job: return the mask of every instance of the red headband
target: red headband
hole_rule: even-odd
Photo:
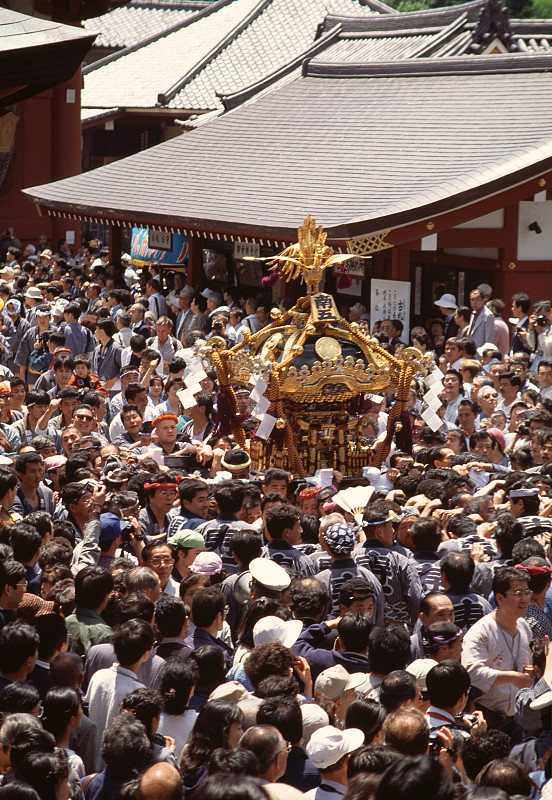
[[[515,568],[528,573],[531,576],[536,576],[541,575],[552,574],[552,568],[549,566],[529,565],[525,565],[517,564]]]
[[[161,422],[167,420],[173,421],[177,423],[179,419],[176,415],[168,414],[163,414],[156,418],[152,421],[152,426],[154,427]]]
[[[147,490],[162,488],[170,488],[177,489],[180,482],[183,478],[183,476],[177,475],[175,483],[160,483],[156,482],[152,483],[144,483],[144,489]]]

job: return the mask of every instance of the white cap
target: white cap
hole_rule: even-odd
[[[435,301],[434,306],[450,309],[454,309],[458,308],[455,296],[449,293],[444,293],[439,299]]]
[[[286,647],[290,648],[294,645],[302,631],[303,627],[303,623],[299,620],[291,620],[285,621],[275,616],[267,616],[259,620],[255,625],[253,629],[253,640],[255,646],[268,643],[279,642]]]
[[[318,769],[326,769],[336,763],[344,756],[356,750],[364,744],[364,732],[356,728],[341,730],[329,725],[314,732],[306,748],[307,755]]]
[[[498,351],[498,347],[494,343],[488,342],[487,342],[477,348],[477,352],[481,358],[482,356],[483,358],[484,353],[489,350]]]
[[[427,675],[430,670],[438,664],[434,659],[428,658],[419,658],[410,663],[405,669],[411,675],[416,678],[421,692],[427,692]]]
[[[124,253],[121,257],[121,262],[128,263],[130,263],[132,259],[131,260],[131,256],[127,253]]]
[[[249,567],[252,578],[266,588],[276,591],[282,591],[288,588],[291,582],[291,578],[284,568],[275,562],[268,558],[256,558],[251,561]]]
[[[321,672],[316,679],[314,690],[315,694],[320,691],[327,695],[331,699],[336,699],[342,695],[345,691],[359,687],[366,682],[368,676],[364,673],[348,673],[344,666],[338,664]]]

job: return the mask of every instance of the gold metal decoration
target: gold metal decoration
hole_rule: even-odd
[[[342,351],[342,347],[338,341],[329,337],[321,337],[314,345],[316,354],[325,361],[331,361],[341,355]]]
[[[347,247],[350,254],[357,256],[366,256],[383,250],[392,248],[394,245],[385,241],[390,231],[386,230],[363,238],[353,239],[347,241]]]
[[[326,233],[308,216],[298,232],[298,242],[270,260],[272,269],[278,269],[289,281],[300,277],[308,291],[289,311],[272,315],[274,321],[229,349],[216,337],[198,345],[197,352],[204,364],[216,368],[221,394],[218,405],[228,409],[232,432],[239,445],[249,450],[253,468],[262,471],[272,467],[287,469],[302,477],[327,466],[350,476],[360,476],[365,465],[380,466],[389,453],[394,432],[401,427],[400,417],[406,406],[412,378],[418,374],[426,375],[434,367],[430,354],[423,354],[415,348],[406,348],[401,361],[381,348],[378,342],[341,316],[331,295],[317,291],[325,269],[359,255],[335,255],[326,242]],[[273,419],[273,430],[266,440],[253,436],[247,440],[237,412],[236,388],[245,386],[252,392],[252,385],[266,386],[264,394],[270,405],[266,412],[266,400],[259,411],[261,417],[267,412]],[[395,393],[396,399],[390,410],[387,436],[375,444],[369,444],[362,433],[370,394]]]

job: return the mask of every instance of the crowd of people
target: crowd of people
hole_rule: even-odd
[[[503,318],[505,306],[485,284],[470,292],[468,309],[447,292],[435,300],[438,316],[406,332],[400,320],[369,320],[362,302],[339,302],[344,315],[399,358],[406,345],[434,355],[440,425],[425,425],[429,387],[420,377],[412,384],[408,405],[411,442],[403,434],[381,469],[366,469],[362,477],[317,474],[301,480],[280,468],[255,473],[247,450],[220,432],[217,374],[204,369],[190,405],[187,377],[198,372],[196,345],[216,335],[233,344],[270,323],[272,299],[235,288],[193,287],[176,271],[134,267],[125,253],[117,264],[93,244],[73,254],[65,241],[52,252],[45,237],[23,249],[13,230],[0,241],[0,590],[0,800],[265,800],[305,796],[310,800],[501,800],[552,796],[552,304],[518,292],[511,300],[510,328]],[[385,437],[392,395],[364,400],[362,433],[368,444]],[[236,385],[239,418],[249,438],[258,427],[249,390]],[[349,488],[363,489],[359,515],[345,500]]]

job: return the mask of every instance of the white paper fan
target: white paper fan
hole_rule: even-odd
[[[337,505],[354,516],[355,520],[359,525],[362,521],[366,505],[371,499],[375,491],[374,487],[370,486],[359,486],[355,487],[350,487],[335,494],[332,499]]]

